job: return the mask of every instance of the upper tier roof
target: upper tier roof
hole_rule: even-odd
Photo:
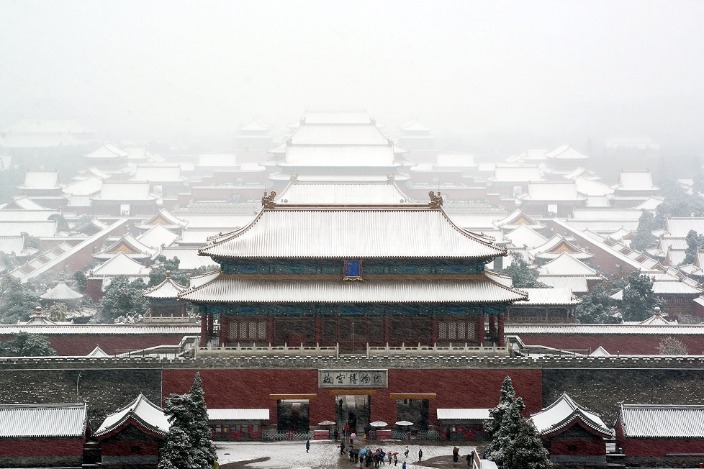
[[[242,229],[214,238],[210,244],[200,250],[201,255],[224,258],[367,258],[422,257],[489,259],[506,254],[505,250],[475,236],[455,225],[441,207],[433,208],[429,205],[409,205],[349,207],[329,206],[308,207],[298,206],[263,208],[255,219]]]
[[[284,205],[293,204],[318,205],[324,204],[345,205],[390,205],[402,203],[414,203],[399,188],[393,181],[362,183],[307,182],[293,181],[287,187],[276,199],[276,203]]]

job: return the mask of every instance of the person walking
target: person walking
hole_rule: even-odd
[[[422,461],[423,452],[422,449],[419,448],[418,454],[419,460],[419,462]]]
[[[306,447],[306,451],[308,454],[310,447],[310,440],[308,439],[307,438],[305,446]]]

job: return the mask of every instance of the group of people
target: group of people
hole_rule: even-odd
[[[372,449],[368,448],[355,449],[352,443],[348,450],[349,461],[359,464],[359,468],[377,468],[385,464],[397,466],[398,462],[399,452],[385,451],[381,448]],[[346,446],[344,440],[340,444],[340,455],[345,453]],[[409,449],[407,446],[402,456],[407,460],[409,453]],[[418,456],[418,460],[421,461],[423,456],[423,451],[419,447]],[[406,469],[406,461],[402,461],[402,469]]]

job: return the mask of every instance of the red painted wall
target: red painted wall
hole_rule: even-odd
[[[99,334],[91,335],[85,334],[57,335],[46,335],[50,343],[60,356],[83,356],[91,352],[96,346],[100,346],[109,355],[161,345],[178,345],[185,334],[125,334],[115,335]],[[13,336],[8,335],[0,335],[0,341],[12,340]]]
[[[637,457],[646,456],[663,457],[673,453],[704,453],[704,439],[671,439],[667,438],[659,439],[643,439],[627,438],[619,440],[618,445],[622,447],[625,455],[629,457]]]
[[[83,453],[84,437],[77,438],[4,438],[0,439],[0,456],[5,457],[33,457],[40,458],[62,456],[60,457],[73,456],[81,458]]]
[[[437,408],[491,408],[498,403],[501,385],[505,376],[511,376],[517,394],[525,399],[527,415],[542,409],[542,370],[515,370],[458,369],[412,370],[390,369],[388,388],[369,388],[371,399],[371,420],[396,421],[396,400],[390,398],[389,393],[437,393],[436,398],[430,400],[430,423],[437,425]],[[317,398],[311,400],[309,417],[312,424],[325,420],[334,420],[336,395],[346,393],[339,389],[326,388],[318,389],[318,370],[273,370],[219,369],[186,370],[164,369],[162,383],[162,399],[173,393],[188,393],[196,372],[200,372],[208,408],[268,408],[270,412],[270,424],[276,423],[276,400],[270,398],[269,394],[316,394]]]

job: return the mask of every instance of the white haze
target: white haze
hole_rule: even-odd
[[[391,130],[415,117],[450,140],[465,144],[474,140],[520,138],[527,144],[567,140],[579,146],[588,138],[644,136],[688,150],[704,148],[704,1],[579,1],[279,1],[24,1],[4,0],[0,36],[0,129],[22,118],[74,118],[107,135],[150,140],[189,136],[199,138],[230,133],[256,115],[280,128],[298,119],[306,109],[365,109]]]

